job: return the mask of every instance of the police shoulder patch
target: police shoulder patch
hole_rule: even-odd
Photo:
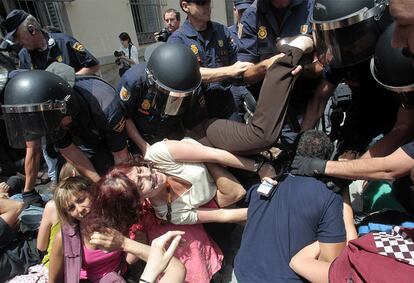
[[[64,60],[63,59],[62,55],[60,55],[56,57],[56,61],[60,63]]]
[[[126,120],[123,116],[122,119],[117,123],[113,129],[115,131],[120,133],[121,132],[124,130],[126,124]]]
[[[265,26],[260,26],[257,35],[258,33],[258,37],[261,41],[262,40],[267,38],[267,30]]]
[[[130,95],[127,89],[123,86],[120,91],[119,96],[120,94],[120,99],[123,101],[128,101],[130,97]]]
[[[197,55],[198,55],[199,50],[198,49],[196,45],[194,44],[193,43],[190,47],[190,48],[196,56]]]
[[[146,111],[147,110],[149,110],[151,106],[151,104],[149,100],[148,99],[144,99],[141,105],[141,108]]]
[[[224,45],[224,44],[223,40],[218,40],[218,44],[221,49]]]
[[[85,50],[84,46],[80,43],[79,42],[75,42],[72,47],[74,49],[80,52],[85,52]]]
[[[307,34],[308,32],[308,25],[304,24],[305,25],[301,25],[300,28],[300,33],[303,34]]]

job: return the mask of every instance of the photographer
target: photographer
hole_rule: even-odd
[[[124,32],[123,32],[119,35],[120,43],[121,41],[121,46],[119,50],[114,52],[114,56],[116,57],[115,63],[119,66],[119,76],[122,76],[131,66],[132,65],[137,64],[139,63],[138,56],[138,51],[137,47],[133,45],[130,37],[128,33]]]
[[[160,32],[154,33],[155,39],[157,41],[166,42],[168,38],[173,32],[179,28],[180,24],[180,13],[174,9],[169,9],[164,12],[164,13],[163,17],[165,25],[165,26]]]

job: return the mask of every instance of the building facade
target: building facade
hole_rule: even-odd
[[[127,32],[135,45],[139,44],[141,58],[144,53],[145,46],[153,42],[153,33],[161,30],[163,26],[162,13],[169,8],[174,8],[181,12],[178,0],[0,0],[0,17],[2,21],[10,11],[17,8],[25,10],[35,16],[43,26],[52,26],[76,38],[86,46],[101,62],[101,75],[113,84],[117,83],[117,68],[114,62],[113,52],[119,49],[120,44],[117,36],[122,32]],[[234,20],[233,13],[233,0],[212,0],[212,20],[228,25],[232,24]],[[182,11],[182,21],[186,16]]]

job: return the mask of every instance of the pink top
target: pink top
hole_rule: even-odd
[[[141,218],[141,223],[146,234],[149,242],[170,230],[179,230],[185,232],[184,238],[186,242],[183,245],[179,245],[175,252],[174,256],[182,262],[185,266],[187,271],[185,281],[186,283],[203,282],[209,282],[214,274],[221,269],[223,258],[222,252],[218,246],[207,234],[202,224],[180,225],[171,224],[160,220],[156,217],[153,211],[147,211]],[[213,200],[202,207],[218,207]]]
[[[80,273],[80,279],[87,279],[93,282],[98,281],[104,276],[109,273],[113,271],[118,271],[121,265],[121,261],[123,261],[123,257],[122,252],[118,251],[114,252],[106,253],[100,250],[96,250],[88,249],[82,242],[82,265]]]

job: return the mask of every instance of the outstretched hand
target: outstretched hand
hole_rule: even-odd
[[[163,272],[172,258],[175,251],[181,240],[182,235],[186,232],[178,231],[170,231],[157,238],[152,241],[151,248],[147,263],[143,273],[140,277],[150,282],[155,278],[162,272]],[[171,241],[169,247],[165,251],[165,245]]]

